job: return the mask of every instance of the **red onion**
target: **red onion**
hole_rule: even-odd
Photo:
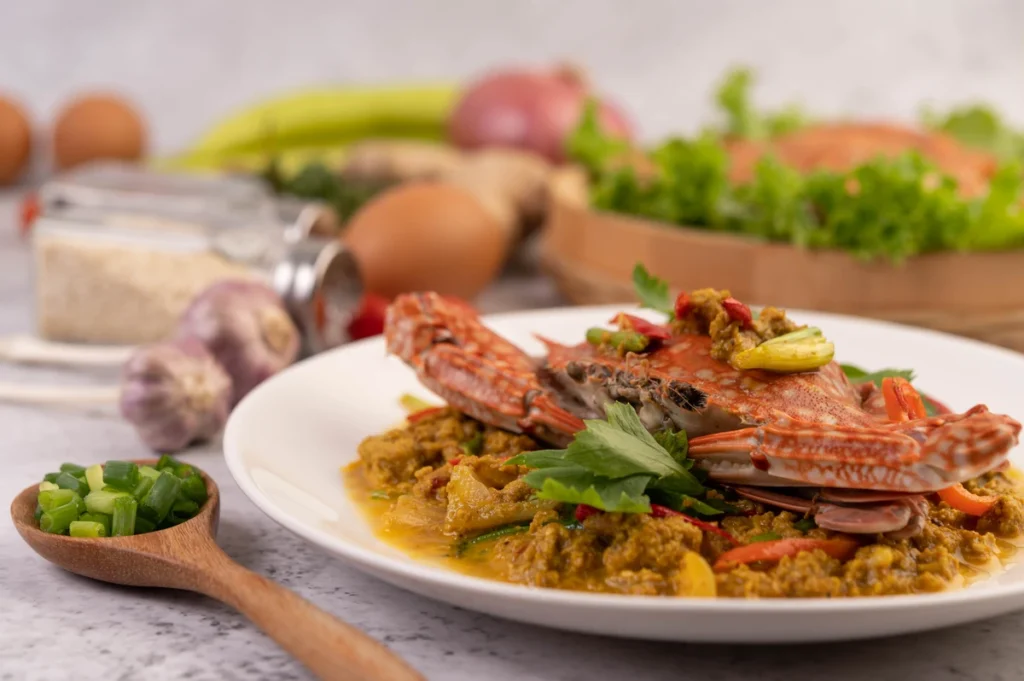
[[[471,85],[456,107],[449,122],[449,132],[452,142],[463,148],[477,148],[491,146],[520,148],[533,151],[556,163],[565,162],[565,140],[579,123],[585,103],[592,95],[579,72],[563,67],[557,69],[542,71],[511,70],[492,74]],[[599,123],[608,135],[632,139],[632,127],[621,110],[599,98]]]

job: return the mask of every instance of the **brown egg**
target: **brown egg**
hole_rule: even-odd
[[[31,128],[27,116],[21,107],[12,100],[0,96],[0,186],[13,183],[22,173],[27,166],[30,155],[32,139]]]
[[[144,150],[146,133],[140,114],[128,103],[116,95],[104,94],[89,94],[77,98],[71,102],[59,113],[53,132],[53,145],[55,165],[59,169],[67,169],[92,160],[107,159],[131,161],[141,159]]]
[[[490,213],[466,190],[458,186],[441,182],[420,181],[400,185],[384,192],[362,207],[351,219],[342,237],[358,262],[367,291],[390,298],[407,291],[431,290],[468,299],[474,297],[496,277],[508,251],[508,234]]]

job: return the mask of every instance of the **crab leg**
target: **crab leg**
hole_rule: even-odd
[[[564,443],[571,439],[572,434],[584,428],[582,420],[562,408],[542,384],[536,373],[536,362],[518,348],[483,325],[474,313],[433,293],[400,295],[389,309],[386,330],[387,348],[415,369],[421,382],[458,410],[482,422],[511,431],[528,433],[554,443]]]
[[[891,495],[886,498],[852,505],[824,502],[823,498],[830,497],[829,490],[822,490],[811,499],[781,493],[765,489],[738,486],[732,489],[740,496],[772,506],[800,513],[811,514],[819,527],[854,534],[869,534],[884,533],[894,538],[914,536],[924,527],[923,519],[927,512],[927,507],[921,507],[921,496]]]
[[[695,438],[690,443],[689,453],[711,477],[720,481],[771,486],[797,486],[802,485],[900,492],[931,492],[977,476],[1000,465],[1018,440],[1022,425],[1010,417],[993,414],[982,405],[963,414],[938,416],[873,427],[835,426],[784,420],[779,423]]]

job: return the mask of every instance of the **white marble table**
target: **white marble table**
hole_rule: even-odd
[[[190,452],[182,457],[201,466],[217,479],[224,497],[219,541],[233,559],[280,582],[393,647],[431,680],[527,681],[532,680],[740,680],[854,679],[951,681],[1024,679],[1024,613],[923,635],[845,644],[764,647],[663,644],[575,635],[497,620],[405,593],[350,568],[274,524],[251,504],[233,483],[216,446]],[[0,679],[17,681],[194,679],[204,681],[227,681],[310,678],[308,673],[239,615],[204,597],[168,591],[114,587],[73,576],[41,560],[24,545],[8,520],[0,523]],[[0,405],[0,499],[8,499],[63,461],[90,462],[145,454],[129,428],[115,419]],[[13,236],[12,203],[0,199],[0,334],[30,329],[28,248]],[[559,298],[544,280],[516,278],[504,282],[481,301],[488,310],[556,304]],[[97,380],[92,377],[0,365],[0,380]]]

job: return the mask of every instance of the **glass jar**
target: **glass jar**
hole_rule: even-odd
[[[39,336],[53,341],[135,345],[165,339],[172,334],[181,314],[196,295],[216,281],[235,278],[256,278],[276,287],[307,336],[307,347],[315,352],[343,341],[327,318],[358,289],[356,270],[337,240],[311,238],[308,234],[323,222],[323,212],[315,207],[278,202],[261,183],[243,178],[203,178],[169,175],[117,164],[99,164],[59,178],[40,189],[40,214],[33,226],[36,316]]]

